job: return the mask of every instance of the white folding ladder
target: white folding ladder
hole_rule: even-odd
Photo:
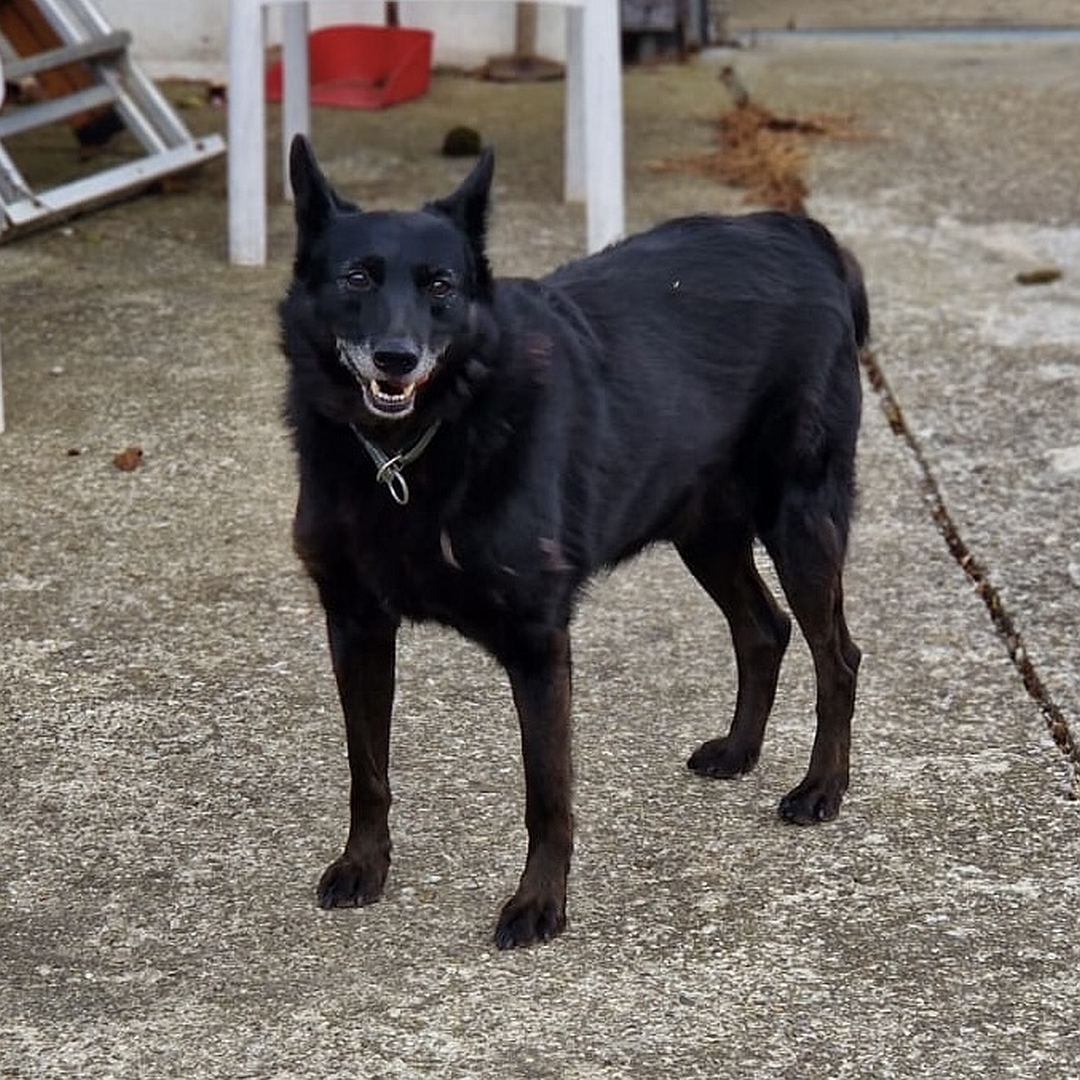
[[[0,115],[0,243],[20,231],[75,213],[143,187],[164,176],[191,167],[223,153],[226,145],[217,134],[193,138],[159,90],[129,57],[130,34],[113,30],[89,0],[32,0],[61,42],[61,46],[21,57],[7,39],[0,35],[4,77],[10,82],[75,63],[87,66],[95,76],[91,85],[62,96],[10,109]],[[4,146],[5,138],[105,106],[110,107],[146,152],[145,156],[42,191],[32,191]]]

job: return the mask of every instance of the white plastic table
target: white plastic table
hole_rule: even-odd
[[[308,0],[230,0],[228,40],[228,221],[230,262],[256,266],[266,262],[266,174],[264,70],[266,13],[272,5],[282,6],[282,142],[285,155],[294,133],[309,133]],[[586,244],[591,253],[618,238],[624,231],[624,179],[620,45],[618,0],[541,0],[567,7],[564,194],[567,201],[584,199],[586,206]],[[286,168],[286,198],[290,198]]]

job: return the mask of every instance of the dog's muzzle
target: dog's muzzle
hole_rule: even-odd
[[[337,339],[338,360],[359,384],[368,411],[380,419],[399,419],[408,416],[414,410],[416,393],[433,375],[440,355],[428,346],[419,347],[407,340],[387,340],[374,345]]]

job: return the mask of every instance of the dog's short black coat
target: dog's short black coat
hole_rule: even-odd
[[[860,655],[844,623],[841,580],[854,494],[854,463],[861,397],[857,353],[869,329],[866,297],[857,263],[820,224],[777,212],[673,220],[538,280],[494,280],[485,253],[485,227],[494,158],[487,151],[457,191],[414,212],[361,212],[330,188],[304,139],[290,150],[298,232],[293,282],[281,307],[283,345],[291,367],[287,409],[300,464],[294,542],[325,607],[333,666],[345,715],[351,776],[350,827],[344,853],[325,870],[317,894],[325,907],[360,905],[380,898],[390,863],[388,753],[397,630],[402,618],[448,623],[484,646],[507,670],[520,721],[526,785],[527,859],[518,889],[502,908],[495,934],[501,948],[547,939],[562,930],[572,841],[569,622],[588,577],[659,540],[668,540],[729,621],[737,660],[738,693],[729,733],[703,743],[687,763],[697,774],[719,777],[745,773],[757,760],[791,625],[753,568],[752,541],[763,541],[813,656],[817,680],[817,731],[807,775],[779,804],[782,817],[803,824],[835,817],[848,783],[850,727]]]

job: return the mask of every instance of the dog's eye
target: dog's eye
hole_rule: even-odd
[[[362,267],[357,267],[350,270],[344,275],[343,280],[344,284],[350,289],[356,291],[365,291],[369,289],[374,285],[371,277],[367,270]]]
[[[430,297],[436,300],[442,300],[446,299],[453,293],[454,289],[452,282],[448,279],[444,278],[434,278],[429,283],[427,287],[427,291]]]

